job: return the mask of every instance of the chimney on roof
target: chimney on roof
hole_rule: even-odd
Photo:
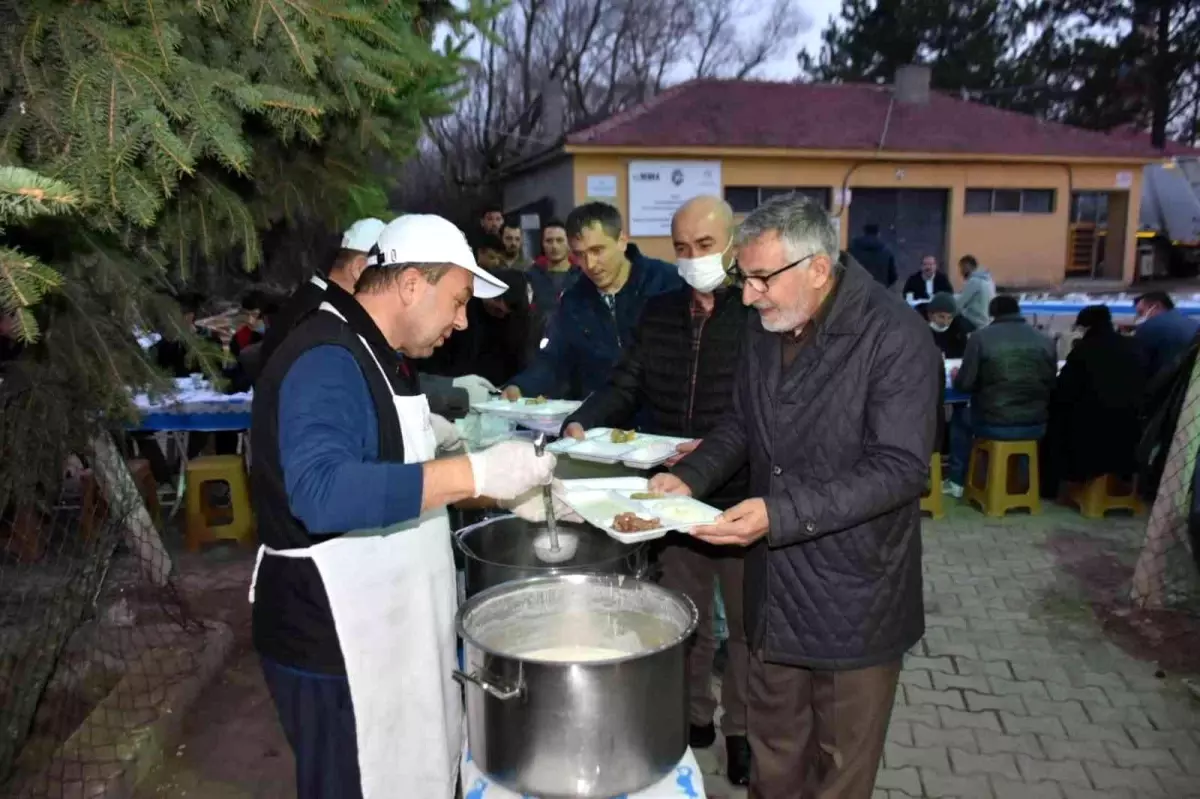
[[[916,105],[923,105],[929,103],[930,91],[931,70],[928,66],[918,65],[903,65],[896,70],[894,81],[894,98],[900,103]]]

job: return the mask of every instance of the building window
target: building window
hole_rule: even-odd
[[[971,188],[966,190],[964,208],[965,214],[1050,214],[1054,212],[1055,200],[1055,191],[1051,189],[987,189]]]
[[[775,196],[794,193],[805,196],[815,201],[827,210],[830,206],[830,187],[765,187],[727,186],[724,190],[724,197],[736,214],[747,214],[767,200]]]

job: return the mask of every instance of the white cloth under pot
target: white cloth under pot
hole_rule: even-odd
[[[465,731],[460,689],[451,676],[457,662],[454,629],[457,589],[449,520],[443,507],[384,529],[354,531],[307,548],[279,551],[260,546],[258,563],[264,555],[312,559],[321,575],[342,649],[355,716],[363,799],[392,799],[401,785],[406,795],[434,798],[453,797]],[[436,441],[425,396],[394,396],[395,409],[403,437],[406,464],[424,462],[436,457]],[[328,302],[319,308],[346,320]],[[393,380],[371,352],[389,387]],[[254,602],[254,580],[249,595]]]

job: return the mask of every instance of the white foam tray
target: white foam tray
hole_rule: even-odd
[[[562,501],[594,527],[602,530],[612,538],[623,543],[631,544],[660,538],[672,531],[688,532],[694,526],[711,523],[720,515],[721,511],[690,497],[674,496],[651,500],[637,500],[630,498],[629,494],[648,491],[648,479],[633,477],[566,480],[561,481],[564,491],[559,495]],[[659,517],[664,522],[663,526],[633,533],[620,532],[612,528],[613,517],[622,512],[633,512],[645,518]]]
[[[534,420],[548,420],[558,418],[564,419],[581,406],[582,402],[565,400],[549,400],[545,403],[534,405],[527,404],[527,399],[523,398],[513,402],[503,399],[493,399],[486,402],[472,404],[471,409],[480,413],[489,414],[515,420],[529,419]]]
[[[548,450],[574,459],[605,464],[615,464],[620,463],[635,469],[648,470],[662,464],[678,453],[675,446],[693,439],[639,433],[632,442],[614,443],[609,439],[612,428],[601,427],[588,430],[583,441],[565,437],[548,446]]]

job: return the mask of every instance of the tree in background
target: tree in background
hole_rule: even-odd
[[[899,67],[916,62],[930,66],[933,86],[950,89],[987,92],[1006,86],[1019,51],[1020,41],[1029,13],[1015,0],[845,0],[839,20],[831,19],[822,34],[822,46],[816,57],[804,51],[798,56],[803,76],[817,81],[890,83]]]
[[[9,315],[14,321],[15,338],[25,344],[35,343],[40,332],[32,309],[40,303],[45,294],[61,286],[61,276],[36,258],[16,249],[0,244],[0,313]],[[20,224],[40,216],[71,212],[78,204],[78,196],[64,184],[18,167],[0,166],[0,238],[5,235],[5,225]]]
[[[1168,136],[1195,142],[1200,105],[1200,0],[970,0],[961,3],[948,0],[844,0],[840,18],[829,20],[818,55],[799,54],[802,73],[808,80],[889,82],[897,67],[911,62],[930,65],[933,87],[987,103],[1097,130],[1110,130],[1127,126],[1151,131],[1153,141],[1160,147]]]
[[[56,272],[62,284],[35,308],[14,291],[0,291],[4,310],[37,319],[45,335],[25,352],[4,383],[4,463],[19,473],[0,466],[0,494],[29,488],[57,471],[63,448],[80,447],[94,423],[128,417],[131,391],[155,384],[158,375],[132,336],[134,328],[152,328],[195,346],[198,370],[215,371],[216,355],[200,347],[169,296],[172,289],[212,265],[230,262],[250,271],[261,263],[263,231],[301,223],[335,227],[357,201],[383,196],[375,164],[409,155],[426,119],[452,110],[462,69],[461,44],[438,47],[430,42],[434,24],[444,21],[465,36],[491,13],[477,4],[462,12],[444,3],[371,0],[351,5],[324,0],[177,0],[139,4],[58,0],[0,0],[0,162],[22,167],[74,188],[72,215],[35,218],[4,232],[4,252],[17,251]],[[32,179],[16,195],[40,189]]]
[[[693,78],[753,77],[763,65],[792,46],[792,39],[811,23],[794,0],[775,0],[768,4],[736,0],[516,0],[492,21],[468,92],[452,115],[437,119],[430,125],[428,149],[406,169],[405,188],[397,195],[401,200],[461,207],[460,197],[485,195],[515,165],[560,143],[564,133],[599,121],[650,98],[673,83]]]

